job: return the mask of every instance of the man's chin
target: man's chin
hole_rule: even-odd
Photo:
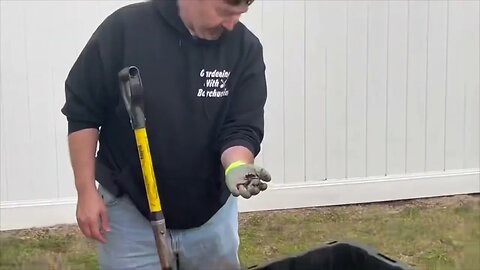
[[[220,38],[223,33],[223,31],[222,31],[218,33],[211,33],[199,35],[198,37],[206,40],[216,40]]]

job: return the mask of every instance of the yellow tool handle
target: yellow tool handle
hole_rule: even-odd
[[[135,134],[137,145],[139,155],[141,164],[146,191],[150,209],[151,212],[158,212],[162,211],[160,199],[158,193],[153,165],[149,147],[148,137],[147,135],[146,128],[135,129]]]

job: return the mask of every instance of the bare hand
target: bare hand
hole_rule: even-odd
[[[91,191],[79,194],[78,198],[76,215],[77,221],[81,231],[86,237],[97,240],[103,243],[107,243],[103,233],[110,231],[108,219],[108,215],[107,210],[104,203],[102,199],[96,190]]]

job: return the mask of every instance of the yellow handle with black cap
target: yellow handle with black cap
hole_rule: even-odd
[[[167,270],[172,269],[174,259],[172,250],[168,244],[166,237],[167,230],[164,216],[162,210],[161,200],[158,192],[156,179],[150,151],[147,131],[146,126],[146,119],[144,111],[144,92],[140,73],[138,68],[133,66],[123,68],[119,73],[120,86],[123,100],[129,115],[132,128],[134,130],[143,176],[150,212],[150,220],[153,230],[155,238],[157,250],[162,270]]]

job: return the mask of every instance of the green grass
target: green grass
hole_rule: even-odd
[[[351,240],[372,246],[383,254],[400,261],[413,265],[418,269],[453,270],[480,269],[480,210],[478,197],[463,197],[424,200],[408,202],[402,205],[376,204],[357,206],[335,207],[275,212],[261,216],[256,214],[247,216],[241,232],[241,240],[243,244],[241,252],[242,262],[246,265],[279,259],[292,254],[297,254],[316,247],[320,244],[336,240]]]
[[[69,226],[58,230],[50,228],[22,231],[14,234],[6,233],[1,237],[0,270],[13,269],[53,269],[98,269],[94,243],[83,238],[74,226]]]
[[[455,269],[461,270],[480,269],[480,196],[456,196],[450,197],[391,203],[317,208],[241,214],[240,227],[241,246],[240,259],[244,267],[268,262],[304,252],[328,242],[338,240],[351,240],[371,246],[387,256],[414,266],[418,269],[450,270]],[[0,269],[40,269],[97,269],[97,260],[94,243],[83,238],[74,226],[1,233]],[[54,264],[65,266],[55,268]]]

